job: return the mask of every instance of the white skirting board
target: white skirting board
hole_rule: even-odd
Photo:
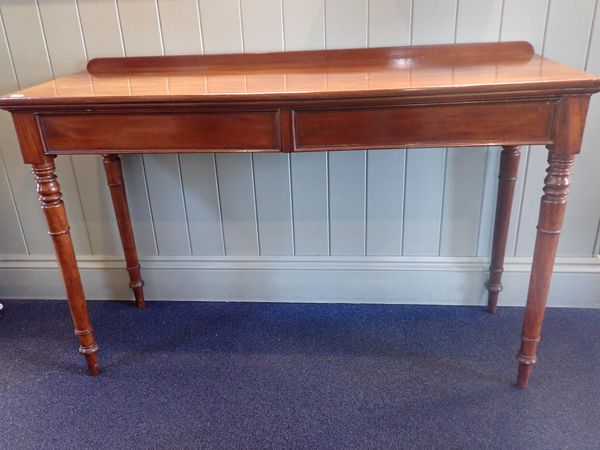
[[[466,257],[295,257],[153,257],[141,261],[147,300],[234,301],[372,303],[473,305],[484,305],[486,300],[485,283],[489,261],[483,258]],[[53,257],[19,256],[0,258],[0,299],[65,299],[63,285]],[[556,263],[548,306],[600,308],[600,258],[559,258]],[[132,299],[123,260],[113,257],[89,256],[78,258],[87,298],[91,300],[104,299]],[[525,304],[531,259],[513,257],[506,260],[503,282],[505,288],[500,297],[500,305],[521,306]]]

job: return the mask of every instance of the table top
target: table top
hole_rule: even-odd
[[[0,97],[0,108],[77,104],[209,101],[222,100],[301,100],[327,98],[414,96],[500,92],[589,93],[600,91],[600,78],[534,54],[533,48],[528,42],[506,42],[500,43],[456,44],[422,46],[241,54],[105,58],[92,59],[87,66],[87,70],[62,77]]]

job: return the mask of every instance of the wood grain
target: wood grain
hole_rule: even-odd
[[[53,158],[48,158],[44,161],[32,164],[32,169],[35,176],[37,190],[42,209],[45,215],[49,234],[52,240],[61,274],[63,278],[67,295],[67,299],[74,326],[74,330],[80,344],[79,351],[85,358],[91,375],[97,375],[101,372],[97,357],[98,345],[95,341],[76,258],[70,234],[70,229],[59,183],[55,174],[55,167]]]
[[[496,313],[498,296],[502,289],[501,280],[508,236],[513,199],[519,165],[520,153],[519,147],[513,146],[506,146],[502,149],[499,174],[499,181],[497,198],[495,220],[491,258],[490,273],[490,277],[486,285],[488,292],[488,303],[487,307],[489,312]]]
[[[126,262],[126,266],[130,279],[130,286],[134,293],[136,305],[139,309],[143,309],[145,305],[143,288],[144,282],[141,276],[140,265],[138,258],[133,229],[131,221],[120,159],[118,155],[104,155],[103,160],[107,181],[110,191]]]
[[[364,109],[295,110],[295,149],[301,151],[343,148],[348,149],[414,147],[434,147],[442,145],[457,146],[492,145],[502,143],[545,143],[551,140],[551,123],[554,112],[554,103],[549,101],[537,102],[517,102],[505,102],[502,106],[494,102],[454,105]],[[519,115],[520,126],[515,128],[512,115]]]
[[[180,114],[157,113],[153,114],[129,114],[47,115],[41,117],[41,126],[45,137],[47,152],[54,154],[74,152],[81,153],[92,151],[109,152],[134,152],[203,150],[207,151],[222,150],[236,151],[255,150],[276,150],[280,148],[279,131],[276,112],[267,111],[263,112],[243,112]]]

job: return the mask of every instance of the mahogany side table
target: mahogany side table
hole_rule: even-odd
[[[64,283],[76,334],[91,375],[100,373],[97,349],[53,159],[60,155],[102,154],[136,305],[144,307],[143,286],[124,186],[119,154],[135,153],[228,152],[298,152],[453,146],[502,146],[496,214],[490,271],[488,309],[494,313],[499,294],[520,145],[543,144],[549,151],[547,174],[544,184],[518,362],[517,386],[526,388],[534,365],[574,160],[580,148],[590,96],[600,90],[600,78],[536,55],[527,42],[510,42],[251,54],[104,58],[91,60],[83,71],[0,97],[0,107],[12,113],[24,161],[31,166]]]

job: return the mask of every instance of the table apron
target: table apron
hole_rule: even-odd
[[[551,144],[558,101],[554,99],[460,103],[453,104],[395,105],[355,107],[336,106],[328,107],[288,107],[247,110],[206,110],[74,111],[55,113],[41,113],[37,115],[46,154],[126,153],[229,152],[257,152],[339,150],[418,147],[529,144]]]

